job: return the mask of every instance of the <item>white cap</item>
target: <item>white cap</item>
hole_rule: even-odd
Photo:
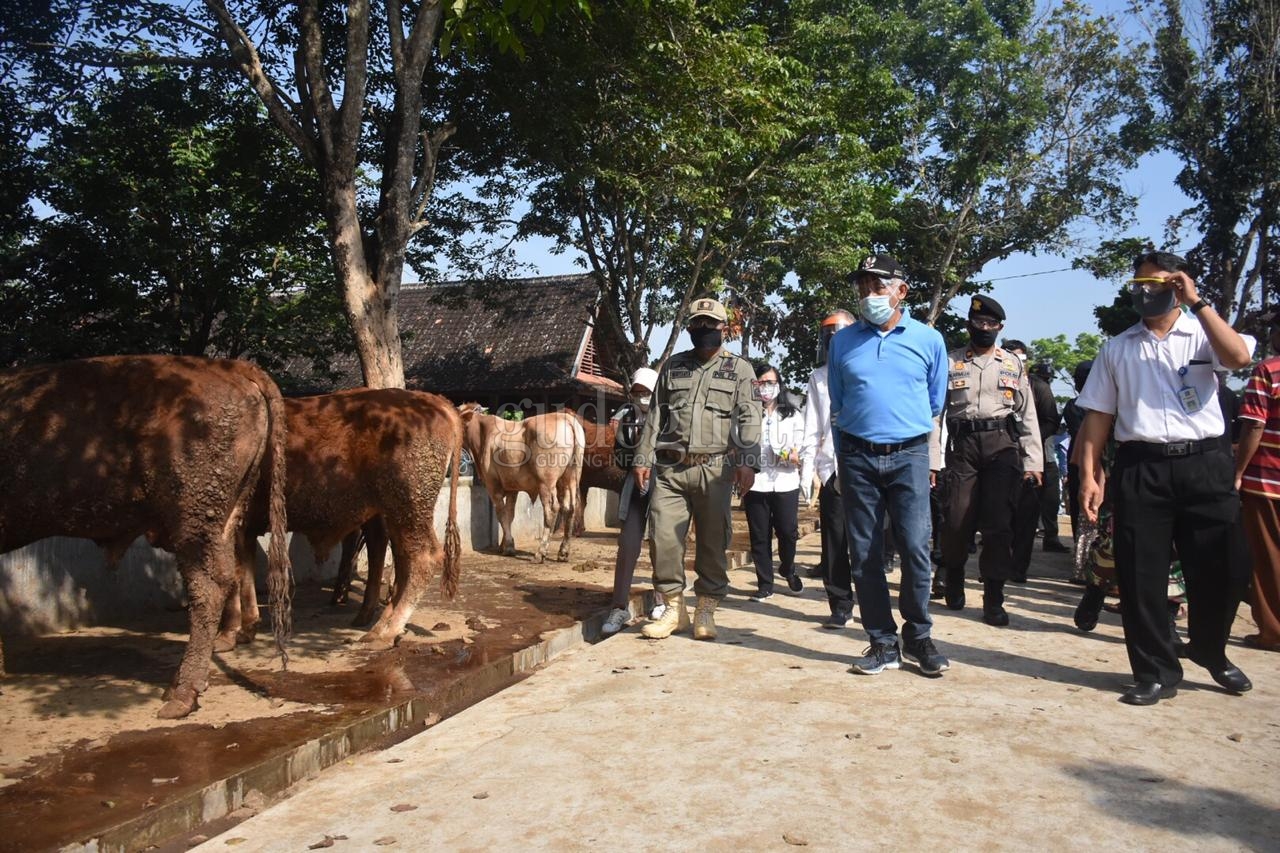
[[[652,392],[656,386],[658,375],[657,371],[647,367],[643,367],[636,370],[632,377],[631,382],[632,386],[639,385]]]

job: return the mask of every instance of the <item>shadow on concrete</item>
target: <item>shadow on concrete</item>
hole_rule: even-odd
[[[1128,823],[1169,833],[1188,839],[1228,839],[1252,850],[1275,850],[1280,836],[1280,811],[1259,802],[1240,789],[1225,789],[1186,784],[1140,767],[1109,762],[1065,766],[1064,772],[1092,787],[1096,793],[1091,798],[1090,807]]]

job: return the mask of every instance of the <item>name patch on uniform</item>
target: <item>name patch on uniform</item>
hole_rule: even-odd
[[[713,379],[720,379],[736,381],[737,379],[737,373],[733,370],[720,370],[713,373]]]
[[[949,384],[949,389],[964,389],[968,387],[968,380],[965,378],[953,378]]]
[[[669,376],[673,378],[688,378],[692,376],[692,372],[691,369],[682,367],[673,367],[669,372]]]

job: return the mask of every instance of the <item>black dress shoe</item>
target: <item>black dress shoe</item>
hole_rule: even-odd
[[[1242,694],[1252,689],[1252,684],[1248,677],[1237,667],[1224,658],[1221,664],[1212,666],[1197,660],[1195,654],[1190,652],[1189,657],[1193,662],[1207,669],[1213,680],[1227,691],[1234,694]]]
[[[1177,688],[1172,686],[1164,686],[1157,682],[1138,682],[1122,694],[1120,701],[1127,704],[1141,706],[1153,705],[1164,699],[1168,699],[1177,695]]]
[[[1069,553],[1072,549],[1058,540],[1046,539],[1043,543],[1042,550],[1051,553]]]
[[[1085,632],[1091,631],[1096,627],[1102,607],[1105,601],[1105,588],[1101,586],[1088,585],[1074,613],[1074,621],[1077,628]]]
[[[793,570],[790,574],[784,576],[787,582],[789,590],[793,593],[800,593],[803,589],[803,583],[798,573]]]
[[[1009,623],[1009,616],[1005,608],[1001,605],[988,606],[984,605],[983,612],[983,621],[989,625],[998,627],[1007,626]]]
[[[1015,574],[1010,577],[1010,582],[1022,585],[1027,583],[1028,578],[1026,574]]]
[[[950,610],[956,611],[963,610],[965,606],[966,600],[964,590],[954,593],[944,593],[944,599],[945,607]]]

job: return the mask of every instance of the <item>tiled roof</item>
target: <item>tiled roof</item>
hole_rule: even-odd
[[[489,393],[537,393],[600,385],[622,388],[614,379],[574,373],[598,299],[598,282],[591,274],[477,282],[452,282],[435,285],[405,285],[400,292],[399,313],[407,386],[453,396]],[[360,384],[360,374],[354,356],[335,359],[336,381],[294,375],[294,385],[306,386],[308,390],[327,390]]]

